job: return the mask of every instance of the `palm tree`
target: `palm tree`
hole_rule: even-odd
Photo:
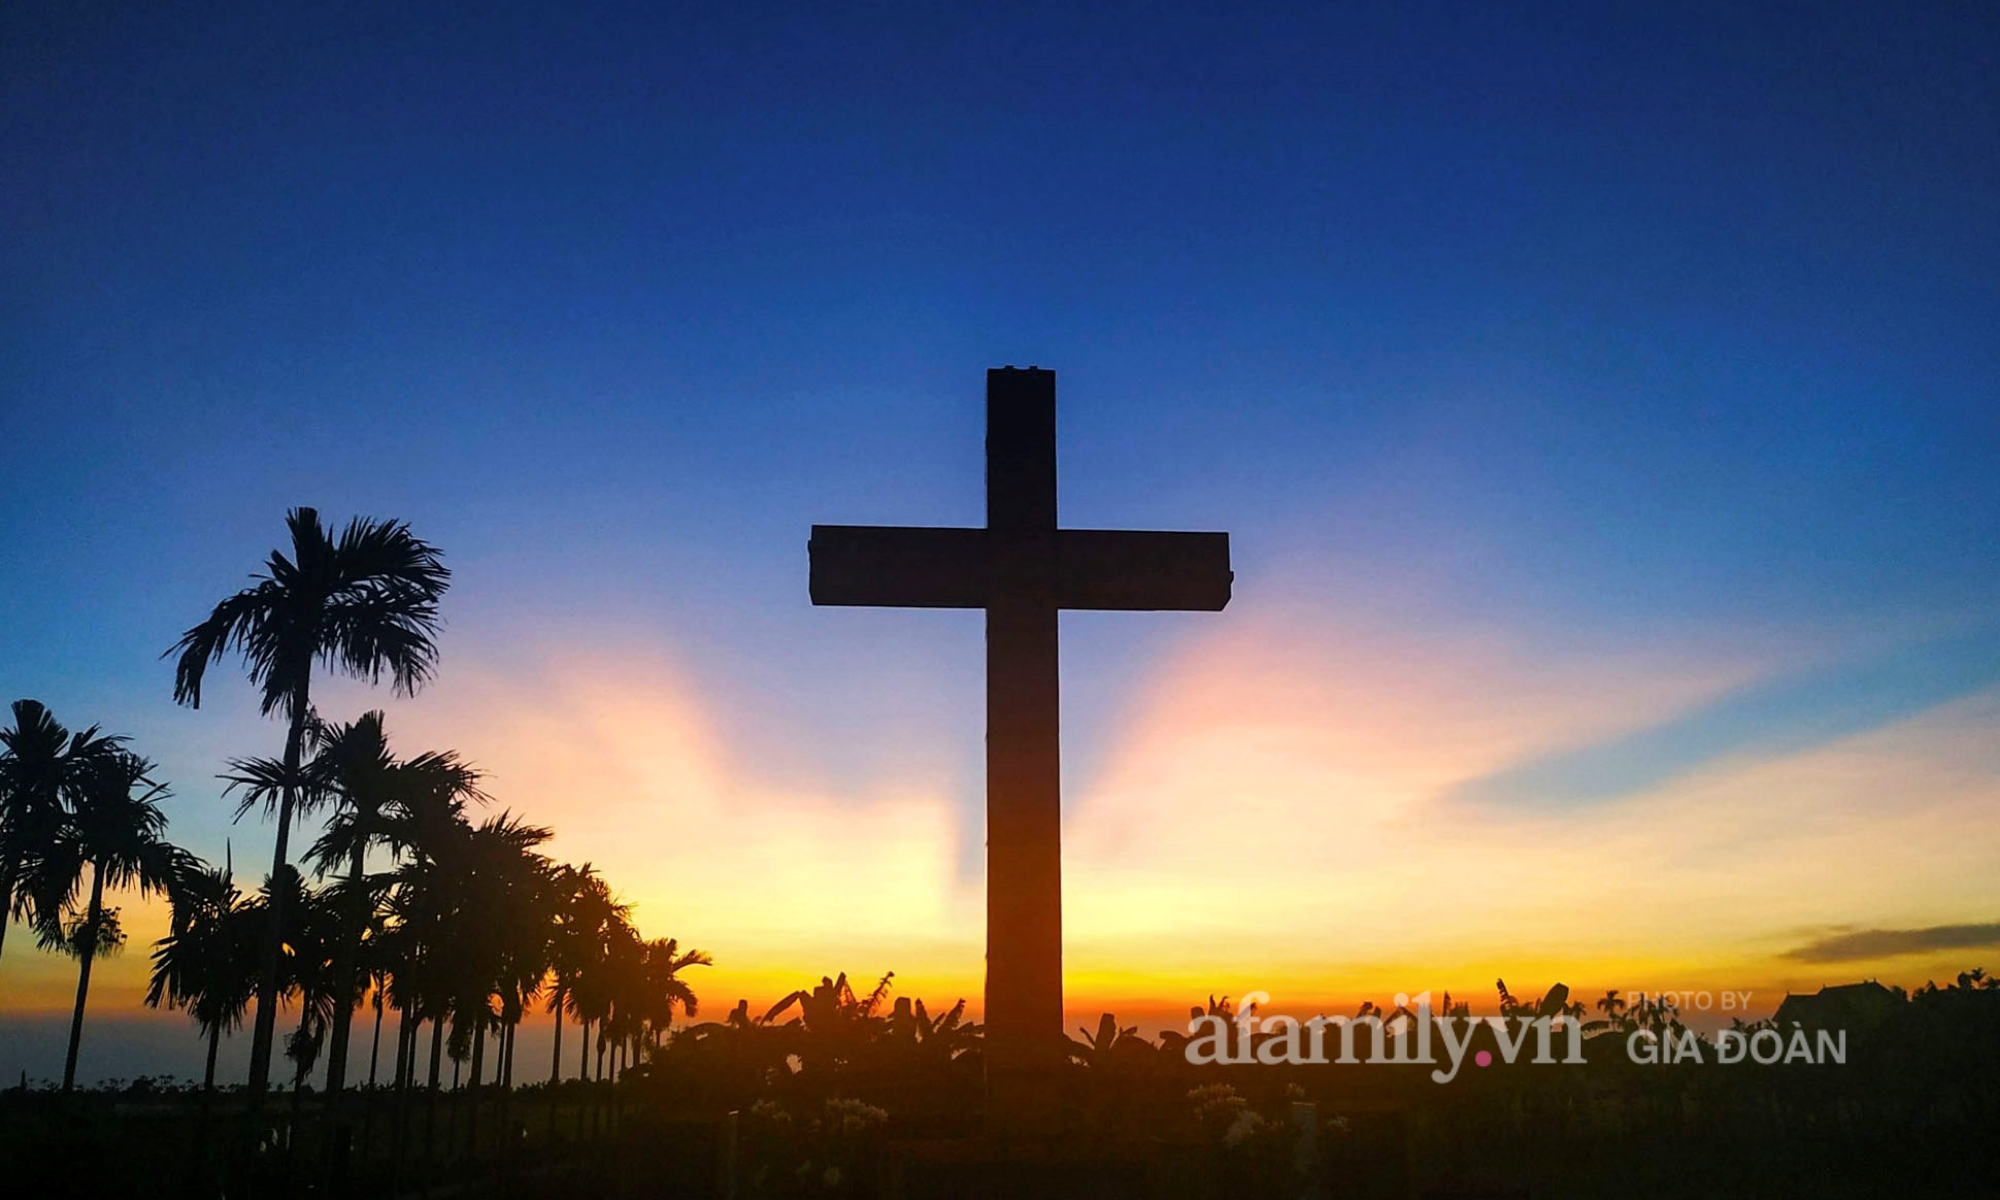
[[[378,899],[364,869],[370,848],[386,840],[388,807],[392,802],[397,763],[389,751],[381,711],[370,711],[349,725],[331,726],[315,722],[308,735],[315,748],[313,764],[325,776],[338,804],[322,835],[304,855],[322,875],[337,864],[347,868],[341,887],[340,926],[333,956],[334,994],[344,997],[353,990],[355,963]],[[333,1010],[326,1086],[330,1104],[336,1104],[344,1083],[352,1008],[343,1002]]]
[[[256,584],[216,604],[208,618],[188,630],[166,654],[177,654],[175,701],[199,708],[205,669],[234,650],[242,656],[252,683],[262,688],[261,711],[266,717],[281,711],[288,723],[272,872],[275,879],[286,865],[289,830],[294,817],[296,782],[310,710],[310,686],[314,662],[376,683],[387,669],[398,693],[411,694],[433,675],[437,660],[438,602],[450,579],[436,548],[413,535],[405,523],[354,518],[336,539],[321,524],[315,509],[300,507],[286,515],[293,553],[272,552]],[[267,1087],[276,1014],[282,910],[273,905],[264,939],[250,1074],[253,1095]]]
[[[583,910],[591,887],[603,887],[591,863],[579,867],[561,863],[555,867],[549,880],[550,910],[549,950],[551,977],[546,1009],[554,1018],[552,1057],[549,1081],[553,1098],[553,1086],[560,1081],[561,1052],[565,1010],[573,1009],[572,996],[574,984],[586,955],[587,941],[582,932]]]
[[[572,988],[573,1009],[583,1027],[582,1052],[583,1076],[602,1081],[605,1077],[605,1057],[622,1030],[620,997],[633,993],[629,981],[643,957],[638,934],[625,920],[624,910],[606,919],[596,932],[585,963]]]
[[[1604,1015],[1604,1019],[1587,1023],[1585,1028],[1588,1033],[1608,1028],[1622,1032],[1632,1025],[1631,1019],[1626,1013],[1626,1001],[1618,990],[1612,989],[1593,1004]]]
[[[19,918],[45,930],[59,928],[62,914],[43,902],[56,881],[48,878],[49,858],[80,779],[117,750],[120,739],[101,735],[96,727],[71,735],[39,701],[24,699],[12,703],[13,727],[0,730],[0,948],[10,919]]]
[[[553,964],[552,936],[556,922],[556,867],[540,854],[520,848],[502,859],[500,884],[505,900],[501,910],[503,924],[500,969],[497,981],[498,1013],[502,1038],[500,1063],[495,1073],[504,1095],[512,1084],[513,1052],[517,1028],[531,1003],[540,996]]]
[[[631,907],[616,900],[609,886],[587,862],[582,868],[561,868],[556,885],[565,898],[558,904],[559,924],[550,950],[555,981],[550,1003],[557,1020],[551,1082],[555,1081],[560,1060],[561,1017],[565,1010],[581,1025],[579,1079],[589,1079],[590,1026],[609,1011],[610,997],[602,965],[617,931],[627,925]]]
[[[392,924],[383,937],[401,953],[393,990],[422,1018],[432,1021],[431,1066],[425,1140],[431,1146],[444,1031],[449,1023],[455,1048],[470,1050],[476,1091],[484,1068],[484,1039],[508,1007],[523,1007],[545,971],[546,923],[537,919],[547,866],[531,849],[553,835],[504,813],[475,828],[463,818],[463,795],[441,789],[399,806],[391,824],[390,841],[408,856],[394,871],[389,903]],[[517,988],[520,994],[510,1003],[504,994]],[[501,1014],[494,1013],[496,995],[501,997]]]
[[[450,1012],[449,983],[453,948],[451,898],[447,867],[467,829],[458,803],[448,802],[440,805],[423,804],[397,813],[393,842],[406,857],[395,868],[387,903],[389,921],[383,936],[384,950],[391,962],[391,992],[400,1013],[399,1038],[407,1049],[398,1051],[405,1068],[399,1085],[406,1093],[417,1085],[421,1024],[428,1020],[432,1027],[426,1088],[425,1151],[428,1156],[434,1133],[436,1100],[441,1062],[441,1032]],[[407,1127],[398,1115],[399,1143]]]
[[[698,998],[686,982],[678,978],[679,972],[690,967],[713,965],[711,956],[700,950],[681,951],[675,938],[660,938],[645,942],[643,964],[641,971],[643,991],[638,1005],[651,1046],[657,1049],[661,1035],[670,1028],[676,1005],[688,1018],[698,1015]]]
[[[286,1039],[284,1054],[294,1062],[293,1088],[295,1095],[310,1075],[327,1040],[327,1034],[341,999],[333,981],[332,958],[339,930],[342,899],[335,888],[310,888],[297,867],[288,866],[275,878],[267,880],[249,906],[266,922],[272,910],[282,911],[283,947],[280,976],[280,998],[297,996],[300,1016],[298,1027]]]
[[[256,931],[263,918],[249,909],[227,866],[217,869],[194,861],[169,894],[171,910],[170,934],[155,943],[153,970],[145,1001],[149,1007],[181,1008],[191,1014],[207,1043],[203,1093],[212,1093],[220,1036],[239,1026],[256,986]]]
[[[106,946],[104,938],[116,924],[106,925],[105,890],[137,887],[142,894],[167,890],[186,873],[186,855],[161,839],[167,821],[157,803],[169,794],[165,785],[150,780],[153,764],[123,749],[94,761],[76,782],[69,809],[44,861],[52,886],[44,901],[64,913],[72,912],[87,868],[90,877],[89,896],[82,918],[60,931],[45,928],[42,941],[51,948],[65,948],[80,959],[79,980],[65,1065],[64,1091],[72,1090],[93,961],[117,943]]]
[[[478,787],[479,773],[451,751],[428,753],[403,761],[391,754],[381,711],[371,711],[348,725],[311,724],[308,733],[315,755],[306,769],[305,787],[323,787],[336,806],[324,832],[305,855],[321,874],[343,865],[341,928],[333,959],[334,995],[355,994],[355,966],[379,899],[380,881],[365,871],[367,853],[378,846],[394,846],[399,836],[398,817],[414,807],[487,799]],[[353,1006],[340,1004],[333,1013],[326,1085],[330,1104],[337,1105],[344,1086]]]
[[[486,1038],[512,1014],[516,1019],[546,971],[546,924],[538,918],[548,865],[533,849],[553,834],[504,813],[472,828],[460,820],[423,846],[417,859],[398,872],[405,913],[431,928],[425,942],[428,983],[443,1006],[434,1019],[451,1014],[453,1059],[469,1049],[472,1070],[466,1136],[469,1146],[476,1135],[480,1091],[484,1080]]]

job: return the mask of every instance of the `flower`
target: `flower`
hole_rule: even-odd
[[[826,1103],[826,1122],[833,1132],[849,1135],[856,1135],[887,1123],[888,1113],[883,1109],[859,1100],[833,1098]]]
[[[1238,1112],[1223,1137],[1224,1145],[1232,1147],[1239,1145],[1257,1132],[1263,1125],[1263,1118],[1254,1111],[1245,1108]]]

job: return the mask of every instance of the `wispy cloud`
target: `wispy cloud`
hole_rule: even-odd
[[[1867,929],[1848,931],[1823,937],[1786,953],[1784,957],[1802,962],[1827,963],[1863,961],[1933,951],[2000,945],[2000,923],[1935,926],[1915,929]]]
[[[1483,804],[1573,806],[1633,796],[1672,781],[1716,761],[1734,756],[1772,757],[1798,753],[1885,725],[1978,691],[2000,679],[2000,631],[1989,627],[1900,648],[1892,652],[1743,686],[1669,720],[1644,729],[1526,761],[1466,782],[1454,791],[1454,799]]]

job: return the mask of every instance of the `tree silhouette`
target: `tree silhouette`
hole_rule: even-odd
[[[629,906],[615,901],[607,885],[593,873],[582,873],[567,905],[567,929],[558,949],[568,957],[557,967],[570,973],[568,1008],[580,1024],[579,1078],[591,1079],[592,1050],[603,1048],[602,1024],[610,1018],[616,991],[615,978],[623,948],[638,939],[628,924]],[[596,1048],[591,1044],[593,1026],[600,1032]],[[598,1078],[602,1077],[600,1052]]]
[[[332,970],[333,947],[340,934],[341,899],[336,888],[312,888],[297,867],[289,865],[265,883],[248,905],[260,924],[270,922],[272,913],[281,913],[282,945],[279,978],[279,998],[296,997],[299,1009],[299,1023],[287,1037],[284,1052],[294,1064],[292,1085],[295,1096],[311,1073],[324,1047],[334,1014],[341,1002]]]
[[[700,950],[681,951],[676,938],[660,938],[643,942],[644,958],[639,982],[640,990],[632,1005],[643,1022],[645,1035],[651,1046],[658,1048],[663,1033],[671,1026],[676,1006],[689,1018],[698,1014],[699,999],[685,980],[679,978],[679,972],[691,967],[712,965],[712,957]]]
[[[185,871],[185,855],[161,839],[167,821],[157,802],[169,794],[165,785],[149,779],[153,764],[123,749],[94,758],[75,781],[68,810],[40,867],[51,887],[44,901],[64,913],[72,912],[86,872],[89,876],[88,899],[81,917],[60,930],[45,927],[38,932],[45,947],[64,950],[79,958],[79,979],[64,1070],[64,1091],[72,1091],[93,962],[118,944],[105,938],[116,930],[114,909],[108,922],[103,902],[106,890],[136,887],[143,894],[169,889]]]
[[[38,700],[22,699],[12,703],[13,726],[0,730],[0,950],[9,919],[22,919],[38,931],[59,931],[64,917],[56,897],[67,887],[56,860],[51,857],[85,777],[118,752],[120,739],[100,734],[96,726],[71,735]]]
[[[1628,1030],[1632,1025],[1632,1020],[1626,1013],[1626,1002],[1621,992],[1616,989],[1609,989],[1603,997],[1594,1002],[1594,1007],[1604,1015],[1602,1019],[1586,1023],[1584,1027],[1587,1032],[1608,1029],[1621,1032]]]
[[[564,1013],[583,1020],[576,998],[577,985],[598,959],[611,926],[624,923],[631,909],[615,900],[607,884],[588,862],[579,867],[558,865],[550,878],[551,920],[549,951],[551,983],[546,1009],[555,1017],[550,1079],[552,1085],[560,1079]],[[587,1075],[580,1062],[579,1079]],[[587,1028],[581,1034],[587,1042]]]
[[[806,1068],[837,1071],[854,1061],[884,1022],[876,1013],[889,992],[894,972],[886,972],[866,997],[855,995],[844,971],[836,978],[823,977],[810,991],[799,989],[782,998],[763,1015],[762,1024],[774,1026],[779,1018],[796,1005],[800,1016],[780,1027],[791,1050]]]
[[[256,976],[256,932],[264,918],[252,910],[233,881],[232,870],[191,861],[170,893],[171,917],[169,934],[154,944],[153,969],[145,1001],[149,1007],[181,1008],[191,1014],[207,1043],[203,1091],[212,1094],[220,1037],[239,1026],[254,992]]]
[[[406,524],[354,518],[336,539],[321,525],[315,509],[301,507],[286,515],[293,552],[272,551],[256,584],[218,603],[207,619],[189,629],[167,653],[176,654],[175,701],[199,708],[205,670],[234,650],[244,660],[252,683],[260,686],[262,714],[282,713],[289,724],[281,772],[272,874],[276,878],[286,865],[289,833],[297,800],[297,778],[311,706],[310,689],[314,662],[377,683],[386,669],[398,693],[412,693],[432,676],[436,663],[437,604],[450,579],[436,548],[412,535]],[[282,909],[273,905],[264,939],[250,1070],[252,1094],[261,1094],[267,1086],[276,1013]]]
[[[1072,1059],[1094,1069],[1105,1069],[1121,1058],[1132,1058],[1147,1055],[1155,1049],[1152,1043],[1140,1036],[1136,1026],[1120,1028],[1113,1013],[1102,1013],[1096,1032],[1079,1026],[1082,1039],[1072,1038],[1068,1051]]]
[[[381,946],[387,962],[391,991],[399,1010],[399,1062],[405,1063],[398,1085],[408,1089],[416,1082],[419,1024],[431,1023],[425,1136],[427,1151],[434,1138],[436,1094],[439,1086],[444,1026],[452,1011],[454,979],[460,948],[454,942],[463,916],[457,909],[457,868],[463,856],[462,844],[469,831],[463,812],[466,801],[482,794],[439,787],[414,791],[401,797],[390,819],[388,839],[399,860],[391,874]]]
[[[379,847],[395,852],[405,831],[415,830],[415,812],[431,805],[448,811],[467,800],[484,800],[477,771],[450,752],[425,753],[404,761],[391,752],[381,711],[371,711],[343,726],[311,720],[306,736],[314,754],[302,771],[301,785],[309,796],[325,796],[333,806],[324,831],[304,855],[321,875],[339,868],[346,872],[335,892],[338,917],[332,948],[330,995],[337,998],[331,1013],[326,1084],[333,1136],[339,1139],[352,1015],[364,992],[356,971],[367,941],[378,928],[377,909],[390,876],[371,876],[366,869],[368,852]],[[379,1040],[380,1006],[378,991],[377,1036]]]

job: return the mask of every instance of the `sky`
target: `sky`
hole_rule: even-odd
[[[716,1013],[845,970],[931,999],[978,998],[982,965],[982,627],[978,613],[811,608],[804,546],[811,523],[983,524],[983,371],[1009,363],[1057,370],[1062,521],[1071,526],[1228,530],[1237,582],[1226,612],[1063,617],[1066,986],[1074,1024],[1104,1009],[1160,1021],[1207,995],[1262,990],[1298,1010],[1432,988],[1490,1003],[1492,986],[1753,992],[1760,1012],[1791,991],[1872,976],[1906,984],[2000,962],[2000,483],[2000,18],[1989,5],[1298,5],[403,6],[26,4],[0,11],[0,691],[129,736],[173,784],[171,837],[206,857],[261,870],[273,833],[219,795],[225,760],[281,746],[234,667],[221,667],[199,711],[174,707],[165,649],[277,546],[288,506],[407,520],[452,566],[439,679],[416,697],[327,682],[322,712],[384,708],[399,751],[456,748],[487,771],[496,804],[557,830],[551,853],[602,868],[645,930],[713,953],[696,990]],[[95,978],[82,1076],[199,1070],[192,1026],[137,1005],[160,908],[123,897],[131,945]],[[31,950],[17,926],[0,957],[0,1077],[56,1073],[75,967]]]

